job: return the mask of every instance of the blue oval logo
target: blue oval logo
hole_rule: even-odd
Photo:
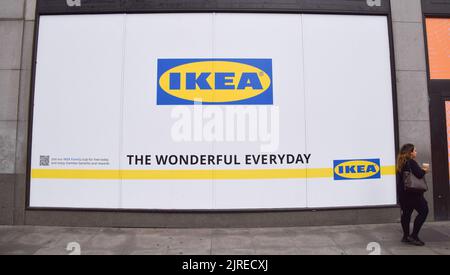
[[[335,160],[333,168],[334,178],[336,180],[353,180],[372,179],[381,178],[381,172],[380,159],[357,159],[353,160]]]
[[[272,61],[269,59],[158,59],[158,78],[157,105],[190,105],[200,101],[203,104],[222,104],[226,105],[235,104],[243,104],[247,105],[258,104],[273,104],[272,77]]]

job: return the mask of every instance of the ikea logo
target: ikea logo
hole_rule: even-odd
[[[269,105],[273,104],[272,75],[272,59],[158,59],[157,105],[191,105],[197,102],[204,104],[239,105]]]
[[[353,180],[370,179],[374,179],[381,178],[381,172],[380,159],[364,159],[362,160],[335,160],[333,169],[334,173],[334,180]]]

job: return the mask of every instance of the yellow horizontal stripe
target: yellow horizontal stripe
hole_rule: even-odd
[[[285,179],[302,178],[306,178],[306,169],[258,169],[256,170],[214,170],[214,179]]]
[[[383,166],[385,167],[381,167],[381,174],[384,175],[396,175],[396,166]]]
[[[333,176],[333,169],[331,168],[308,168],[307,171],[307,178],[332,178]]]
[[[241,170],[237,169],[231,170],[98,170],[64,169],[33,169],[31,176],[34,179],[89,179],[118,180],[122,179],[127,180],[209,180],[213,179],[224,180],[251,179],[278,179],[333,178],[333,168],[309,168],[307,169],[259,169]],[[395,166],[386,166],[381,168],[382,175],[395,175]]]
[[[107,179],[105,180],[119,179],[121,178],[120,174],[122,173],[118,170],[93,170],[61,169],[33,169],[31,175],[32,178],[38,179],[40,178],[45,179]]]
[[[213,175],[212,170],[122,170],[122,179],[133,180],[143,180],[147,179],[156,180],[163,180],[167,179],[178,180],[191,179],[204,180],[211,179]]]

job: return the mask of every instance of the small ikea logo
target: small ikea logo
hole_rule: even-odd
[[[380,159],[364,159],[360,160],[334,160],[334,169],[333,167],[334,175],[334,180],[353,180],[370,179],[374,179],[381,178],[381,172]]]
[[[191,105],[201,101],[202,104],[217,105],[273,105],[272,59],[158,59],[157,105]]]

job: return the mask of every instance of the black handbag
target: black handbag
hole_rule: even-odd
[[[403,176],[404,190],[408,192],[422,193],[428,191],[428,186],[426,180],[424,175],[424,177],[420,179],[415,176],[410,169],[409,171],[405,171],[403,172]]]

